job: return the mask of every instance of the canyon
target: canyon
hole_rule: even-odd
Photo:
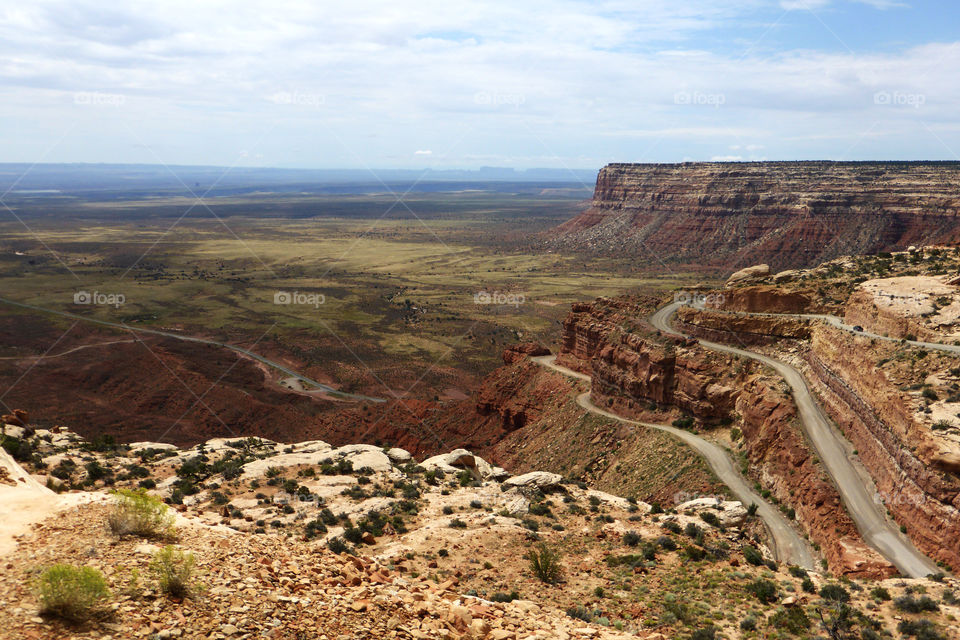
[[[814,265],[839,256],[897,250],[916,245],[956,242],[960,237],[956,219],[960,211],[960,164],[953,162],[757,162],[727,163],[707,162],[672,164],[609,164],[599,172],[591,208],[560,226],[544,244],[548,249],[643,256],[655,265],[678,263],[727,272],[763,262],[778,270]]]

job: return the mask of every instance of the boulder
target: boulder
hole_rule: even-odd
[[[676,510],[681,513],[689,512],[691,511],[698,514],[702,512],[713,512],[723,526],[741,526],[746,519],[747,511],[739,501],[721,501],[716,498],[699,498],[677,505]]]
[[[413,459],[411,454],[407,451],[403,449],[394,447],[386,451],[386,454],[391,461],[392,462],[397,465],[410,463]]]
[[[377,472],[383,472],[390,471],[393,467],[391,460],[385,452],[379,447],[372,445],[360,445],[347,445],[334,450],[331,454],[344,458],[352,463],[355,470],[367,468]]]
[[[504,487],[515,488],[523,490],[539,490],[545,492],[562,489],[562,477],[558,474],[540,471],[536,471],[509,478],[503,482]]]
[[[766,263],[745,268],[735,272],[729,277],[726,284],[728,285],[753,279],[767,276],[770,272],[770,267]]]
[[[934,456],[932,460],[933,466],[945,471],[953,473],[960,473],[960,454],[949,452],[945,453],[940,453]]]

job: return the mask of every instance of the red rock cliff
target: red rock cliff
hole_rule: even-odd
[[[766,262],[776,269],[813,265],[846,254],[895,250],[914,245],[956,242],[960,237],[960,196],[960,163],[753,162],[743,163],[611,164],[600,170],[591,208],[560,227],[549,245],[559,248],[656,256],[663,261],[677,261],[728,269]]]

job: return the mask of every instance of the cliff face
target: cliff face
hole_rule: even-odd
[[[876,368],[871,352],[851,336],[829,327],[818,327],[813,334],[812,346],[808,358],[812,379],[825,402],[824,406],[856,448],[861,460],[875,481],[879,494],[877,499],[882,501],[918,547],[933,559],[945,562],[955,568],[960,566],[960,480],[956,475],[937,469],[933,463],[938,449],[928,430],[916,423],[899,390]]]
[[[873,577],[892,575],[896,570],[883,557],[864,543],[854,523],[843,507],[838,493],[823,471],[816,463],[797,422],[795,406],[779,392],[772,380],[759,378],[746,383],[737,398],[736,409],[742,418],[741,426],[745,453],[762,483],[783,503],[793,505],[798,520],[821,550],[833,571],[842,575]]]
[[[611,164],[600,170],[591,208],[559,228],[556,237],[547,242],[553,247],[601,252],[628,252],[726,269],[767,262],[775,270],[815,264],[841,255],[895,250],[912,245],[956,242],[960,237],[960,195],[960,163],[887,163],[767,162],[753,163]]]
[[[795,509],[797,520],[814,542],[818,543],[832,571],[845,576],[878,577],[891,575],[895,568],[865,544],[842,504],[838,493],[817,462],[799,427],[793,402],[756,364],[704,350],[693,341],[671,341],[639,326],[636,332],[623,332],[633,313],[648,307],[626,298],[575,305],[564,323],[563,346],[557,360],[591,374],[594,404],[608,407],[620,414],[658,420],[644,413],[650,402],[683,410],[706,424],[728,422],[741,429],[740,449],[750,462],[750,473],[783,504]],[[741,317],[681,310],[680,320],[698,321],[698,325],[676,322],[677,328],[727,342],[762,337],[765,332],[792,338],[810,337],[807,323],[788,318]]]

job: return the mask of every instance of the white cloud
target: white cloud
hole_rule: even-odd
[[[105,8],[100,0],[38,0],[0,7],[0,117],[6,126],[0,160],[33,160],[53,145],[47,160],[232,163],[242,148],[250,152],[242,161],[284,166],[377,166],[397,162],[421,163],[429,150],[432,163],[548,163],[553,165],[635,158],[677,160],[685,156],[707,158],[723,148],[752,158],[757,151],[776,157],[841,155],[850,149],[886,158],[902,149],[943,149],[926,128],[946,132],[945,142],[960,149],[960,137],[944,128],[956,123],[960,89],[953,70],[960,66],[960,44],[937,43],[878,53],[764,49],[755,42],[709,47],[721,29],[753,24],[762,9],[778,14],[778,0],[692,0],[682,3],[642,0],[491,2],[425,0],[415,3],[358,0],[345,7],[305,0],[131,2]],[[877,92],[924,97],[920,109],[875,103]],[[123,96],[122,105],[76,104],[79,94]],[[807,6],[825,7],[824,0],[803,0]],[[895,5],[887,0],[868,0],[876,7]]]

